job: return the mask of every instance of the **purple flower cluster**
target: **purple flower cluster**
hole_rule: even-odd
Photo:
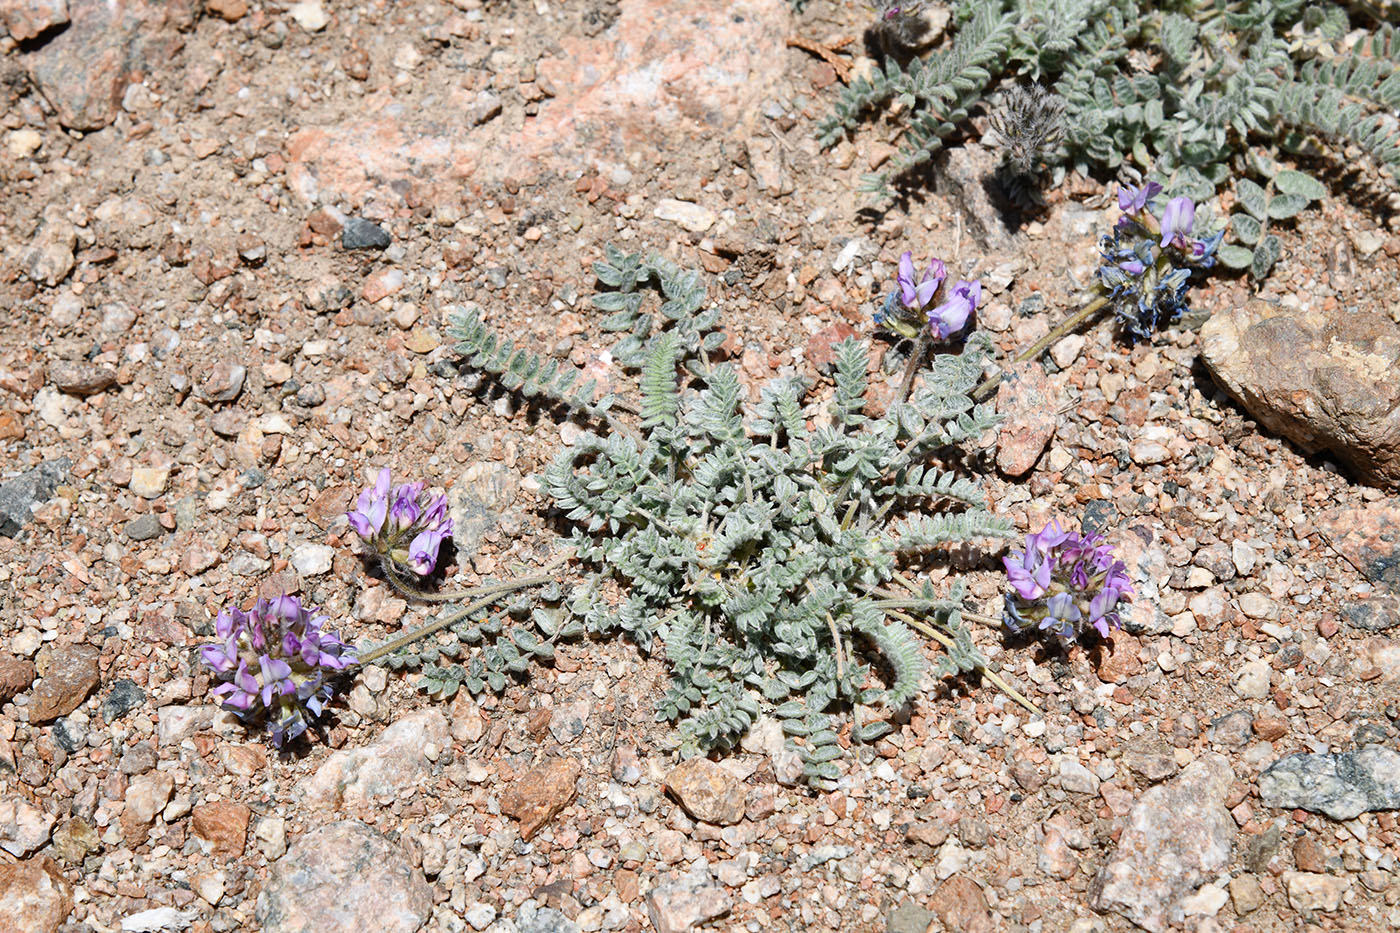
[[[359,495],[356,510],[348,512],[348,520],[355,533],[374,549],[379,557],[397,568],[403,568],[422,578],[435,570],[441,544],[452,535],[453,523],[449,515],[446,495],[434,498],[423,495],[424,483],[418,482],[391,487],[391,472],[386,466],[379,473],[374,485]]]
[[[926,321],[930,334],[939,339],[947,339],[964,327],[980,300],[980,280],[958,280],[942,303],[930,308],[935,296],[947,276],[945,264],[937,258],[931,259],[920,277],[915,267],[911,252],[907,251],[901,255],[896,280],[896,290],[889,295],[883,307],[875,316],[875,324],[886,327],[907,338],[916,338]]]
[[[1122,213],[1111,236],[1103,237],[1100,247],[1103,263],[1098,271],[1100,283],[1109,296],[1116,314],[1133,337],[1147,340],[1163,325],[1177,320],[1189,307],[1186,296],[1189,278],[1193,268],[1205,269],[1213,265],[1223,231],[1204,238],[1192,238],[1197,207],[1189,197],[1181,196],[1168,200],[1158,216],[1153,213],[1152,202],[1163,190],[1161,185],[1151,181],[1141,187],[1125,186],[1119,188],[1118,203]]]
[[[286,595],[272,599],[259,599],[248,613],[236,607],[223,609],[214,623],[218,641],[201,647],[201,660],[224,681],[210,692],[223,700],[223,706],[248,721],[266,722],[274,745],[280,747],[306,730],[308,721],[319,716],[334,691],[327,674],[343,670],[356,662],[354,651],[335,634],[321,629],[326,619],[313,608],[304,607],[296,597]]]
[[[1002,559],[1015,595],[1007,594],[1002,619],[1014,634],[1033,628],[1051,633],[1067,646],[1076,640],[1085,628],[1091,626],[1103,637],[1122,625],[1118,610],[1118,603],[1132,599],[1133,591],[1125,563],[1116,559],[1103,536],[1093,532],[1065,532],[1056,520],[1037,533],[1027,536],[1025,548]]]

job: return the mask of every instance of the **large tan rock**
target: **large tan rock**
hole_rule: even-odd
[[[1215,380],[1266,428],[1286,437],[1309,453],[1329,450],[1352,469],[1359,480],[1384,488],[1400,489],[1400,337],[1400,325],[1380,315],[1342,311],[1298,311],[1253,300],[1241,308],[1215,314],[1202,329],[1202,358]]]

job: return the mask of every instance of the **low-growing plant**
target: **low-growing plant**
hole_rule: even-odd
[[[842,90],[833,114],[817,128],[822,144],[832,145],[887,103],[902,104],[900,152],[881,173],[867,176],[865,189],[886,198],[952,137],[969,134],[969,114],[993,97],[1004,101],[992,121],[1021,180],[1039,173],[1056,185],[1070,168],[1110,170],[1135,166],[1175,194],[1203,203],[1231,187],[1237,209],[1230,218],[1231,243],[1219,253],[1223,262],[1262,278],[1279,257],[1279,243],[1267,226],[1294,217],[1326,192],[1318,181],[1278,162],[1283,153],[1337,152],[1354,145],[1393,178],[1400,165],[1400,127],[1392,113],[1400,103],[1400,40],[1394,27],[1378,22],[1356,41],[1348,5],[1298,0],[1190,0],[1162,5],[1139,0],[964,0],[955,4],[951,37],[922,56],[892,57]],[[1036,84],[1046,92],[1015,91]]]

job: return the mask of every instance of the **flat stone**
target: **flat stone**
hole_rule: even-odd
[[[1247,874],[1233,878],[1229,885],[1229,893],[1236,914],[1242,916],[1255,910],[1263,905],[1265,896],[1257,879],[1252,875]]]
[[[73,907],[71,887],[55,861],[45,855],[31,859],[0,865],[0,930],[18,933],[55,933],[66,920]]]
[[[127,523],[123,530],[128,539],[135,542],[140,542],[154,539],[162,535],[166,531],[155,514],[151,513],[145,513]]]
[[[934,160],[933,169],[936,175],[936,186],[964,215],[967,230],[983,249],[992,252],[1010,253],[1015,249],[1015,240],[1004,219],[1011,207],[1000,194],[1001,188],[996,180],[1000,157],[974,141],[946,149]]]
[[[1156,784],[1176,774],[1179,768],[1171,748],[1154,736],[1144,736],[1129,739],[1121,760],[1131,773],[1145,783]]]
[[[544,825],[572,802],[576,793],[576,784],[581,768],[576,760],[556,758],[530,770],[510,782],[500,799],[501,813],[519,820],[521,837],[527,841]]]
[[[1081,794],[1094,795],[1098,793],[1101,780],[1087,768],[1078,762],[1070,759],[1065,759],[1060,762],[1059,769],[1059,781],[1061,788],[1068,792]]]
[[[690,232],[701,233],[707,231],[714,225],[718,218],[714,211],[696,203],[669,198],[662,198],[655,209],[654,216],[662,220],[673,222]]]
[[[1060,399],[1041,364],[1036,361],[1024,361],[1009,368],[998,388],[995,409],[1005,417],[997,433],[997,466],[1006,475],[1013,478],[1023,476],[1031,470],[1054,436],[1057,424]]]
[[[1229,863],[1236,825],[1222,802],[1235,776],[1225,756],[1207,752],[1169,782],[1147,789],[1129,813],[1117,846],[1090,886],[1090,905],[1098,911],[1116,911],[1152,933],[1159,933],[1185,915],[1180,901],[1216,875]]]
[[[163,747],[179,743],[211,725],[219,711],[216,705],[189,706],[171,705],[160,708],[157,728],[158,744]]]
[[[192,920],[192,916],[169,906],[148,909],[129,914],[121,918],[120,927],[122,933],[177,933],[188,928]]]
[[[477,553],[486,534],[498,528],[503,518],[517,508],[517,492],[520,480],[517,475],[502,463],[495,461],[479,461],[468,465],[460,475],[449,493],[450,512],[453,520],[453,540],[459,560],[468,559]]]
[[[1358,312],[1340,313],[1291,309],[1252,299],[1242,307],[1213,314],[1201,330],[1202,359],[1217,383],[1267,429],[1288,438],[1309,454],[1328,449],[1349,466],[1362,482],[1400,491],[1400,382],[1394,375],[1400,368],[1400,325],[1381,314]]]
[[[0,802],[0,848],[14,856],[22,858],[46,844],[50,837],[55,818],[23,798],[15,797]]]
[[[51,363],[47,372],[52,383],[63,392],[74,395],[85,396],[98,393],[115,384],[117,376],[116,371],[108,367],[84,361],[68,361],[64,360]]]
[[[732,825],[743,819],[745,809],[746,787],[731,771],[706,758],[696,757],[683,762],[670,771],[664,785],[693,818],[720,825]]]
[[[1290,906],[1299,911],[1311,911],[1334,912],[1341,908],[1344,895],[1351,883],[1350,877],[1294,871],[1285,871],[1282,877],[1288,896]]]
[[[67,481],[72,461],[65,457],[43,463],[7,481],[0,485],[0,536],[15,537],[32,518],[32,507],[48,500],[59,486]]]
[[[77,245],[76,228],[62,216],[46,215],[21,258],[21,265],[31,281],[53,287],[65,280],[74,267],[75,261],[74,251]]]
[[[373,743],[362,748],[336,751],[310,776],[297,785],[296,792],[307,806],[328,807],[340,812],[370,811],[378,808],[381,799],[401,799],[432,771],[434,757],[452,748],[447,718],[437,708],[428,708],[407,715],[387,727]]]
[[[1400,752],[1378,745],[1372,745],[1358,750],[1336,754],[1294,754],[1274,762],[1259,776],[1259,793],[1264,806],[1285,809],[1300,809],[1323,814],[1334,820],[1349,820],[1364,812],[1400,809]]]
[[[379,933],[415,933],[427,919],[433,906],[432,890],[420,870],[413,866],[403,849],[363,822],[346,820],[319,827],[296,840],[283,857],[274,862],[254,908],[254,917],[264,933],[319,933],[336,930],[373,930]]]
[[[935,921],[935,914],[911,899],[906,899],[891,908],[886,918],[886,933],[925,933]]]
[[[1245,663],[1235,673],[1232,679],[1232,688],[1241,698],[1259,700],[1267,697],[1270,687],[1271,669],[1267,661],[1261,659]]]
[[[154,772],[133,779],[127,788],[120,819],[124,843],[130,846],[140,845],[145,839],[156,818],[172,798],[174,786],[173,778],[168,772]]]
[[[550,719],[549,727],[551,735],[562,745],[568,744],[579,738],[584,733],[591,710],[591,706],[586,700],[554,707]]]
[[[101,840],[95,827],[81,817],[73,817],[58,826],[51,837],[53,852],[70,865],[79,865],[89,853],[97,851],[101,848]]]
[[[251,817],[251,810],[245,805],[231,800],[219,800],[200,804],[194,807],[191,815],[190,830],[192,836],[203,844],[204,851],[219,857],[236,859],[241,857],[246,844],[247,830]]]
[[[318,576],[330,572],[335,553],[334,549],[327,545],[313,544],[304,544],[298,546],[293,550],[290,561],[294,569],[304,576]]]
[[[31,723],[46,723],[72,712],[86,699],[97,686],[100,680],[98,661],[100,653],[96,648],[86,645],[74,645],[55,651],[44,674],[32,691],[29,710]]]

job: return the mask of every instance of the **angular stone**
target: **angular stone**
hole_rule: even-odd
[[[687,933],[705,922],[724,915],[733,907],[733,897],[725,888],[699,873],[693,872],[678,880],[658,885],[647,894],[646,905],[652,925],[658,933]]]
[[[434,759],[451,748],[451,739],[446,718],[437,708],[428,708],[410,714],[393,723],[371,744],[362,748],[338,751],[329,757],[313,775],[298,784],[296,792],[308,806],[333,808],[338,811],[371,810],[379,806],[379,798],[399,799],[431,771]]]
[[[113,683],[110,690],[101,705],[100,709],[104,722],[110,723],[142,705],[146,699],[146,694],[132,680],[122,679]]]
[[[572,802],[576,792],[576,783],[581,769],[577,761],[570,759],[552,759],[544,764],[532,769],[511,782],[500,798],[501,812],[520,821],[520,832],[523,839],[528,840],[545,824]]]
[[[658,203],[653,215],[659,219],[674,222],[689,232],[702,233],[710,229],[718,219],[714,211],[696,203],[663,197]]]
[[[996,179],[1000,158],[975,142],[947,148],[934,164],[938,190],[962,210],[967,229],[983,249],[993,252],[1011,252],[1015,247],[1015,239],[1004,218],[1015,211],[1000,193],[1001,188]]]
[[[991,933],[995,928],[982,887],[965,875],[958,874],[944,881],[935,892],[928,904],[946,929],[967,933]]]
[[[1242,916],[1259,908],[1264,902],[1265,896],[1257,879],[1252,875],[1245,874],[1232,879],[1229,885],[1229,892],[1236,914]]]
[[[1148,784],[1156,784],[1176,774],[1179,769],[1173,753],[1169,747],[1154,736],[1145,736],[1129,739],[1121,760],[1133,775]]]
[[[0,655],[0,706],[30,687],[34,679],[36,671],[33,663],[26,659],[6,655]]]
[[[995,409],[1006,418],[997,432],[997,467],[1009,477],[1020,477],[1031,470],[1055,434],[1060,399],[1039,361],[1024,361],[1009,368],[998,388]]]
[[[1236,826],[1222,800],[1235,777],[1226,757],[1210,752],[1197,759],[1173,780],[1146,790],[1130,812],[1116,848],[1090,886],[1091,906],[1100,911],[1113,910],[1153,933],[1159,933],[1184,915],[1180,901],[1228,865]]]
[[[251,810],[245,805],[227,799],[200,804],[193,808],[190,824],[190,831],[194,838],[202,842],[206,851],[216,856],[236,859],[242,855],[246,843],[247,829],[251,816]]]
[[[0,931],[19,933],[55,933],[66,920],[73,907],[71,886],[63,876],[60,868],[50,857],[41,856],[32,859],[0,865]]]
[[[0,0],[0,21],[8,30],[11,37],[20,42],[25,42],[38,36],[52,28],[70,22],[66,0]]]
[[[1290,906],[1299,911],[1314,911],[1333,912],[1341,909],[1343,896],[1351,883],[1351,878],[1306,872],[1288,871],[1282,877],[1288,896]]]
[[[51,364],[48,369],[49,378],[61,391],[74,395],[85,396],[98,393],[113,385],[116,381],[117,375],[113,369],[85,361],[71,361],[61,360]]]
[[[72,712],[86,699],[97,686],[100,680],[98,661],[100,653],[96,648],[86,645],[73,645],[54,652],[47,670],[32,690],[29,710],[31,723],[46,723]]]
[[[1392,500],[1382,500],[1360,508],[1341,508],[1323,512],[1314,519],[1316,525],[1331,546],[1369,580],[1388,593],[1400,597],[1400,505]]]
[[[171,799],[174,786],[173,777],[167,772],[156,772],[133,779],[127,788],[124,807],[121,814],[121,824],[124,843],[129,846],[139,845],[144,841],[156,817]]]
[[[373,222],[357,216],[347,218],[341,231],[342,248],[348,250],[374,249],[382,250],[391,245],[392,239],[389,233]]]
[[[478,551],[485,535],[498,527],[503,518],[516,508],[518,477],[502,463],[495,461],[480,461],[471,464],[464,470],[449,493],[450,511],[454,526],[453,542],[456,548],[459,560],[468,559]]]
[[[217,363],[206,373],[199,383],[199,394],[206,402],[232,402],[238,397],[243,386],[247,371],[245,366],[225,360]]]
[[[86,132],[103,128],[117,117],[123,95],[134,74],[148,74],[155,63],[168,62],[184,42],[176,31],[193,25],[193,4],[187,0],[158,3],[147,0],[67,0],[70,25],[36,49],[19,56],[42,95],[54,108],[63,127]]]
[[[681,763],[666,776],[666,787],[693,818],[720,825],[731,825],[740,821],[744,816],[746,792],[745,785],[731,771],[708,759],[697,757]]]
[[[75,263],[74,251],[77,244],[76,228],[62,216],[47,215],[21,259],[22,266],[31,281],[53,287],[67,278]]]
[[[1308,453],[1329,449],[1350,467],[1361,481],[1400,491],[1400,382],[1394,375],[1400,368],[1400,325],[1381,315],[1363,312],[1339,313],[1290,309],[1253,299],[1243,307],[1213,314],[1201,330],[1203,360],[1216,381],[1266,428],[1292,440]]]
[[[1400,752],[1379,745],[1372,745],[1358,750],[1337,754],[1294,754],[1274,762],[1259,776],[1259,793],[1264,806],[1286,809],[1300,809],[1323,814],[1335,820],[1349,820],[1364,812],[1400,809]]]
[[[0,802],[0,848],[16,857],[23,857],[43,846],[49,839],[55,820],[53,816],[45,812],[23,798],[15,797]]]
[[[53,494],[56,488],[67,480],[72,462],[67,457],[43,463],[0,485],[0,535],[15,537],[32,518],[32,506],[47,501]]]
[[[1349,626],[1365,631],[1376,632],[1383,631],[1400,625],[1400,596],[1380,595],[1361,600],[1342,607],[1342,615]]]
[[[310,832],[295,841],[285,855],[273,865],[256,903],[253,916],[264,933],[318,933],[336,930],[373,930],[379,933],[415,933],[432,912],[432,891],[421,871],[413,867],[402,848],[362,822],[349,820],[326,825]]]

